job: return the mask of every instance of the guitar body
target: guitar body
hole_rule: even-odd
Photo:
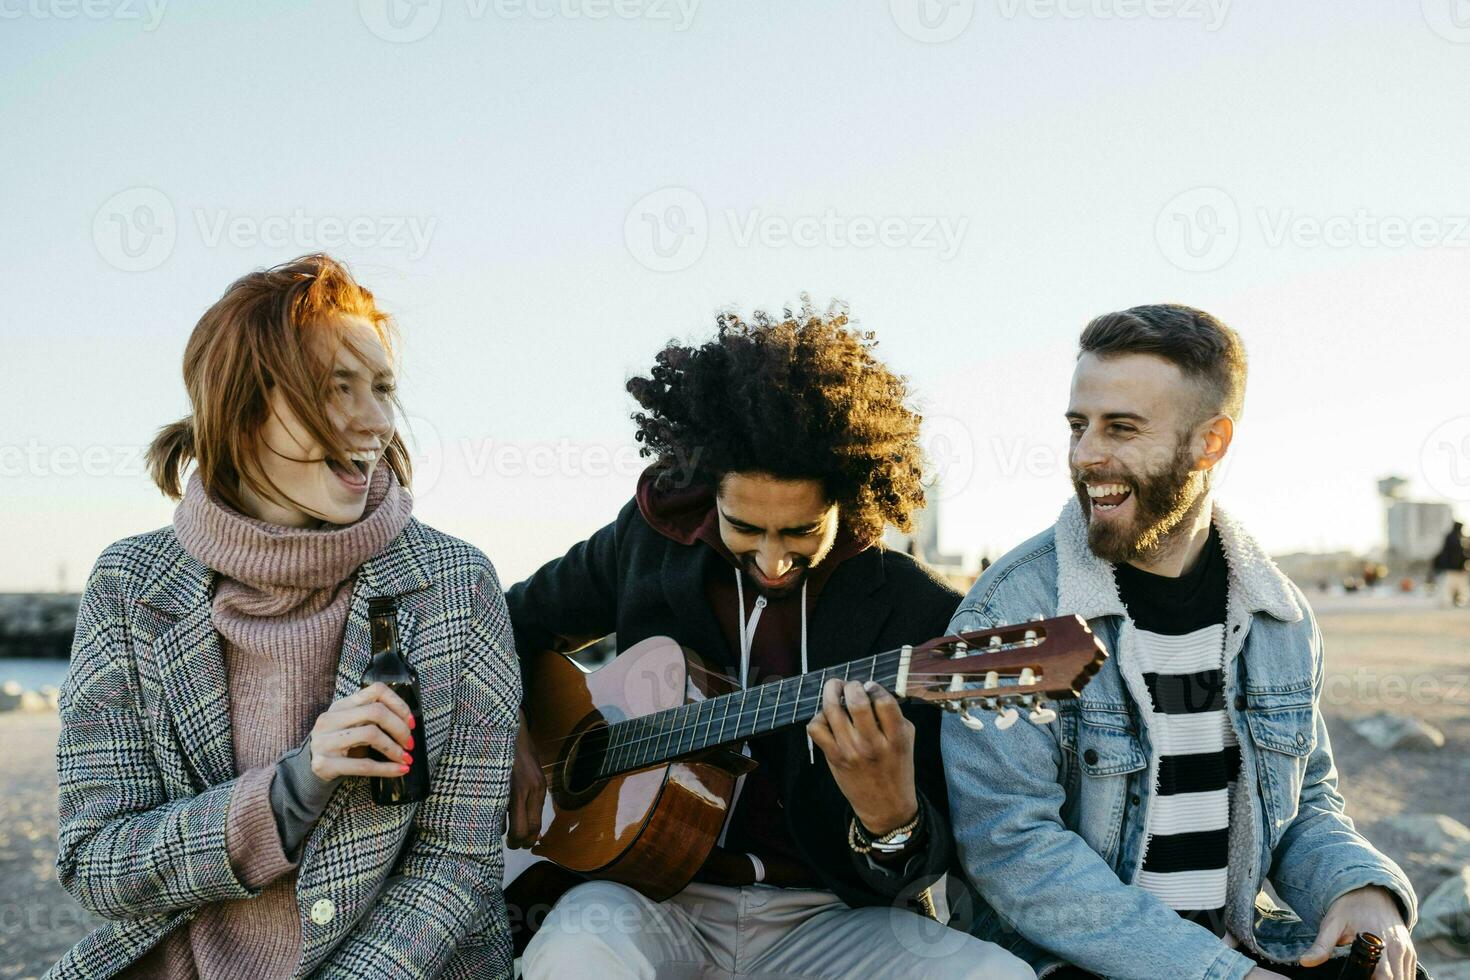
[[[668,638],[656,637],[638,643],[596,671],[588,672],[563,654],[548,653],[532,658],[528,669],[526,718],[547,782],[541,836],[531,852],[587,877],[621,882],[658,901],[682,891],[698,870],[717,840],[732,800],[740,755],[712,753],[594,781],[576,779],[575,753],[584,734],[600,726],[723,694],[735,687],[726,677],[701,669],[683,647]]]

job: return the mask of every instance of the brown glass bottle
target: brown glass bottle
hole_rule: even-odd
[[[393,596],[369,599],[369,614],[371,631],[372,659],[362,679],[363,688],[378,682],[384,683],[407,704],[415,723],[411,731],[416,736],[409,772],[399,777],[368,777],[372,799],[379,805],[393,805],[420,802],[428,796],[429,778],[426,740],[420,703],[418,679],[413,669],[402,657],[397,634],[397,600]],[[375,749],[369,748],[369,757],[379,761],[390,761]]]
[[[1339,980],[1368,980],[1373,976],[1384,949],[1384,943],[1377,935],[1364,932],[1357,935],[1346,960],[1339,975]]]

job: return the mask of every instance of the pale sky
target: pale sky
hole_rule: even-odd
[[[947,550],[996,555],[1050,523],[1067,496],[1064,409],[1078,330],[1098,312],[1169,300],[1206,308],[1240,330],[1252,361],[1246,408],[1218,496],[1274,551],[1372,547],[1382,536],[1374,480],[1397,472],[1421,499],[1448,499],[1470,514],[1470,112],[1470,5],[1462,0],[1349,0],[1286,4],[1257,0],[898,0],[871,3],[759,0],[368,0],[327,4],[63,0],[0,0],[1,212],[0,591],[76,587],[109,542],[168,523],[174,507],[146,479],[140,456],[155,429],[187,412],[180,372],[184,344],[197,318],[238,274],[320,248],[344,258],[400,322],[406,344],[400,391],[420,447],[417,516],[486,550],[508,585],[614,517],[637,479],[625,383],[669,337],[707,337],[716,311],[840,297],[915,389],[944,486],[942,542]]]

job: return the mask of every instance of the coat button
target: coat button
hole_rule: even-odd
[[[1237,695],[1234,700],[1234,706],[1237,711],[1245,711],[1247,707],[1247,702],[1244,695]]]
[[[1307,740],[1305,735],[1299,732],[1296,736],[1296,742],[1298,746],[1302,746],[1306,744]]]
[[[1098,753],[1093,749],[1089,749],[1084,752],[1083,758],[1085,762],[1090,765],[1096,765],[1099,759]]]
[[[317,900],[311,907],[310,914],[312,921],[319,925],[328,925],[335,916],[335,906],[332,900],[325,898]]]

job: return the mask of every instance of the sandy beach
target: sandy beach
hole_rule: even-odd
[[[1470,653],[1470,611],[1438,610],[1417,599],[1344,596],[1314,599],[1327,646],[1327,676],[1323,707],[1328,719],[1349,812],[1366,834],[1407,869],[1422,897],[1449,875],[1425,850],[1424,838],[1395,829],[1395,817],[1442,814],[1470,822]],[[98,922],[62,891],[55,881],[56,801],[54,750],[59,725],[54,714],[0,715],[0,736],[14,765],[0,811],[0,876],[5,884],[0,914],[0,979],[36,977]],[[1447,744],[1440,750],[1378,750],[1352,730],[1351,721],[1381,710],[1416,716],[1443,732]]]

